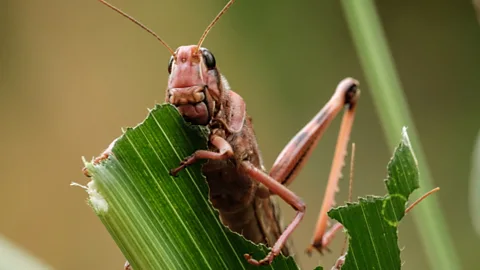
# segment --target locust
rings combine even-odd
[[[360,93],[358,81],[352,78],[346,78],[340,81],[331,98],[317,114],[291,140],[279,155],[269,172],[265,169],[256,139],[251,117],[247,114],[245,102],[241,96],[232,90],[226,78],[218,69],[214,55],[202,45],[207,35],[220,18],[233,4],[235,0],[230,0],[208,26],[197,44],[179,47],[174,51],[157,34],[135,19],[119,9],[103,0],[98,1],[124,16],[151,34],[167,48],[171,55],[167,68],[169,75],[165,98],[166,102],[175,106],[186,121],[194,125],[206,126],[209,131],[207,149],[196,151],[182,161],[177,168],[172,168],[170,175],[176,176],[189,166],[200,160],[207,160],[202,169],[209,187],[209,196],[214,207],[218,209],[221,221],[232,231],[242,234],[245,238],[254,242],[268,245],[271,249],[266,258],[254,258],[249,254],[244,254],[245,260],[254,265],[270,264],[278,254],[292,255],[292,251],[288,244],[288,239],[304,217],[306,206],[302,199],[287,187],[297,176],[333,119],[343,110],[344,112],[323,202],[311,244],[307,249],[309,253],[315,249],[322,253],[335,233],[341,228],[341,224],[334,224],[327,232],[328,224],[327,212],[334,204],[334,196],[336,192],[354,119],[356,106]],[[280,225],[279,210],[273,196],[278,196],[292,207],[296,212],[294,219],[284,228]],[[94,163],[108,157],[112,144]],[[129,268],[128,261],[125,267]]]

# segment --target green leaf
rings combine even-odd
[[[397,241],[397,227],[399,222],[404,216],[406,204],[411,193],[419,187],[419,176],[417,163],[405,127],[402,140],[388,165],[388,175],[385,183],[389,194],[383,197],[371,196],[360,198],[358,202],[336,208],[329,211],[329,216],[343,224],[349,236],[349,247],[342,270],[355,269],[381,269],[390,270],[401,269],[400,252]]]
[[[293,258],[277,257],[271,266],[255,267],[247,263],[243,255],[251,252],[255,258],[263,258],[269,250],[264,245],[256,245],[223,226],[218,217],[218,213],[212,206],[208,199],[208,186],[200,170],[202,164],[197,164],[184,171],[176,178],[169,176],[169,170],[176,167],[182,159],[190,155],[196,150],[206,148],[205,131],[195,126],[187,125],[174,107],[167,105],[157,105],[144,122],[134,128],[129,128],[115,143],[112,149],[113,154],[100,164],[86,163],[86,167],[93,180],[87,186],[90,204],[134,269],[298,269]]]

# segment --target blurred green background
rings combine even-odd
[[[121,127],[133,126],[142,121],[155,102],[163,102],[167,79],[168,51],[143,30],[95,1],[24,1],[0,0],[0,147],[3,153],[0,158],[0,233],[22,246],[57,269],[122,269],[124,258],[93,211],[86,204],[86,192],[69,186],[70,182],[87,183],[81,171],[81,156],[95,157],[115,138],[121,134]],[[212,30],[204,45],[214,53],[220,70],[228,79],[233,89],[245,98],[249,114],[253,117],[259,143],[268,169],[287,142],[326,102],[340,79],[350,75],[360,80],[362,92],[351,139],[357,144],[354,197],[370,194],[383,195],[387,163],[393,151],[387,147],[375,108],[338,1],[267,1],[239,0]],[[474,232],[468,214],[468,180],[472,147],[480,125],[478,107],[480,83],[480,28],[471,2],[467,1],[377,1],[377,6],[435,182],[443,190],[436,194],[447,219],[449,231],[464,268],[479,262],[480,239]],[[196,43],[207,25],[224,5],[227,0],[159,0],[137,1],[115,0],[114,4],[152,28],[173,47]],[[300,175],[290,187],[308,203],[307,217],[292,237],[303,269],[311,269],[320,263],[328,268],[340,254],[343,236],[337,238],[329,255],[308,257],[302,253],[310,241],[322,198],[335,143],[339,121],[335,121]],[[400,245],[405,269],[429,269],[411,216],[406,216],[399,229]],[[340,203],[347,199],[347,181],[343,180],[336,201]],[[284,204],[285,222],[294,216],[292,209]]]

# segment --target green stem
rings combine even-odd
[[[419,164],[420,176],[420,191],[424,194],[435,187],[427,163],[424,153],[399,80],[374,4],[372,0],[343,0],[342,4],[367,81],[371,89],[374,102],[379,114],[389,147],[393,149],[397,145],[399,132],[403,126],[407,126],[413,146],[416,150],[416,156]],[[413,213],[414,219],[420,234],[431,268],[439,270],[443,269],[447,270],[461,269],[460,263],[447,229],[445,221],[436,196],[432,196],[418,205]]]

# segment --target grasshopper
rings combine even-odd
[[[240,95],[233,91],[217,67],[214,55],[202,45],[208,33],[220,18],[233,4],[235,0],[230,0],[209,25],[196,45],[180,46],[174,51],[154,32],[127,14],[103,0],[98,0],[130,20],[157,38],[169,51],[171,55],[168,65],[169,75],[165,101],[175,106],[186,121],[196,125],[206,126],[210,131],[207,150],[198,150],[183,160],[178,167],[171,170],[170,175],[175,176],[188,166],[200,160],[209,160],[201,167],[210,188],[210,199],[214,207],[219,210],[221,220],[227,227],[254,242],[267,244],[272,249],[265,258],[255,259],[249,254],[243,255],[248,262],[255,265],[270,264],[280,252],[288,256],[292,253],[287,244],[288,239],[304,217],[306,205],[295,193],[288,189],[287,185],[293,181],[305,163],[332,120],[345,108],[326,191],[312,242],[307,252],[315,249],[322,252],[335,232],[342,227],[338,224],[334,225],[331,230],[327,231],[328,218],[327,213],[334,203],[334,198],[343,165],[348,141],[354,119],[356,106],[360,92],[358,88],[359,84],[355,79],[347,78],[340,82],[331,98],[326,104],[313,118],[285,147],[276,160],[269,173],[265,170],[255,136],[251,118],[247,115],[245,102]],[[296,213],[294,218],[285,229],[280,226],[278,208],[271,196],[276,195],[292,206]],[[100,157],[109,157],[109,148]]]

